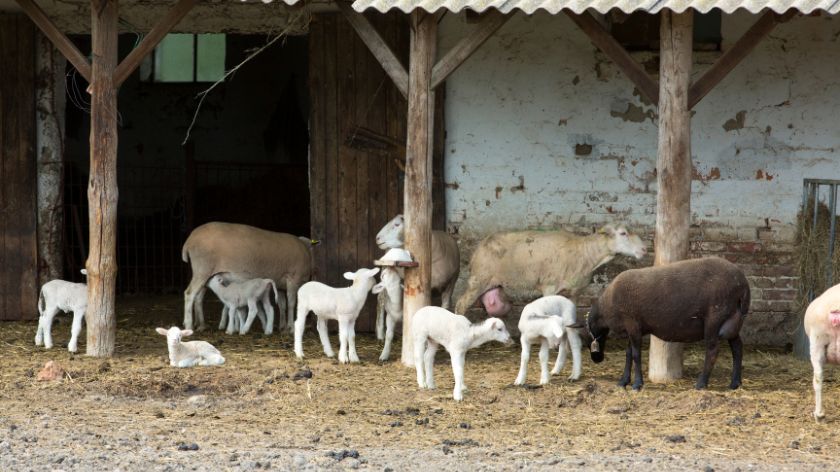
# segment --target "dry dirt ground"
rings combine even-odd
[[[703,353],[695,346],[686,353],[686,379],[669,386],[647,384],[640,394],[615,387],[625,357],[614,341],[605,363],[596,366],[585,356],[582,380],[572,383],[565,380],[569,367],[547,387],[512,387],[518,367],[519,346],[488,345],[467,354],[465,401],[456,404],[451,398],[452,379],[447,353],[440,351],[436,368],[439,390],[418,391],[414,371],[396,362],[378,363],[379,343],[371,336],[359,335],[360,365],[341,365],[323,355],[314,332],[307,330],[305,363],[294,359],[289,334],[229,336],[214,330],[195,336],[217,344],[228,362],[220,368],[173,369],[167,365],[165,340],[152,329],[179,322],[181,305],[179,297],[120,300],[117,356],[107,361],[69,354],[65,348],[69,333],[68,317],[54,327],[57,346],[50,351],[34,347],[35,322],[0,324],[0,470],[313,470],[328,469],[417,470],[527,470],[563,468],[597,470],[821,470],[834,468],[840,447],[836,434],[840,419],[839,388],[830,369],[825,386],[827,422],[814,423],[809,365],[786,354],[753,348],[746,351],[743,389],[727,391],[731,362],[728,352],[721,356],[708,391],[694,391],[693,384]],[[57,360],[68,372],[62,381],[38,382],[34,377],[47,360]],[[532,357],[529,381],[537,381],[536,351]],[[209,320],[217,320],[217,308],[208,306]]]

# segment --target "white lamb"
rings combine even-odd
[[[68,351],[75,353],[78,349],[78,336],[81,330],[85,315],[87,304],[87,285],[83,283],[74,283],[61,280],[53,280],[43,285],[40,292],[38,304],[39,314],[39,321],[35,339],[36,346],[44,345],[49,350],[53,345],[51,334],[51,328],[53,320],[58,311],[73,312],[73,319],[71,331],[71,338],[68,344]],[[81,273],[87,275],[86,270],[82,269]]]
[[[403,312],[402,306],[403,298],[403,290],[402,279],[398,269],[391,267],[384,267],[380,275],[380,282],[373,287],[372,292],[375,294],[379,294],[385,314],[384,318],[386,327],[384,338],[385,342],[383,350],[379,358],[382,361],[387,361],[390,356],[391,347],[396,323],[402,320]]]
[[[489,318],[478,324],[471,324],[467,318],[439,307],[427,306],[417,311],[412,320],[412,331],[414,346],[414,355],[418,386],[422,388],[435,389],[433,373],[435,354],[439,345],[443,345],[450,355],[455,382],[453,393],[454,400],[459,401],[463,400],[464,382],[464,368],[466,351],[490,341],[497,341],[507,344],[511,344],[511,337],[502,320],[495,318]]]
[[[269,279],[253,279],[242,281],[238,281],[228,278],[226,273],[220,273],[212,276],[206,284],[226,306],[229,316],[239,318],[239,332],[241,336],[247,333],[258,313],[258,302],[261,304],[266,316],[264,324],[264,331],[267,336],[273,332],[274,311],[269,294],[274,293],[275,299],[279,299],[277,288],[273,280]],[[248,307],[248,316],[246,321],[237,310],[241,307]],[[228,326],[228,333],[232,334],[235,323],[231,321]]]
[[[817,422],[825,417],[822,405],[822,391],[823,371],[825,363],[840,364],[840,285],[835,285],[811,302],[806,310],[803,323],[805,332],[809,339],[810,351],[810,357],[813,369],[813,386],[815,394],[815,409],[813,414]]]
[[[329,357],[335,356],[328,339],[327,320],[338,320],[340,337],[339,363],[359,362],[355,346],[355,322],[375,281],[375,275],[379,272],[379,268],[370,269],[362,268],[354,272],[343,273],[344,278],[354,282],[350,287],[334,288],[319,282],[311,281],[302,285],[297,293],[297,318],[295,322],[295,335],[294,352],[299,359],[303,358],[302,338],[307,315],[311,310],[317,317],[317,328],[325,354]]]
[[[539,356],[541,369],[540,385],[549,384],[549,349],[559,347],[559,351],[555,367],[550,374],[558,374],[562,369],[566,360],[567,349],[570,344],[573,361],[572,373],[568,380],[578,380],[581,373],[581,341],[576,320],[576,306],[572,301],[562,296],[547,296],[538,299],[524,307],[518,326],[521,334],[520,339],[522,348],[520,369],[514,384],[521,385],[525,383],[527,367],[530,356],[531,345],[537,343],[541,344]]]
[[[226,334],[232,334],[240,329],[240,319],[244,319],[244,308],[236,309],[237,316],[229,316],[230,311],[227,305],[223,305],[219,326],[220,330],[226,329]],[[224,275],[227,280],[242,282],[248,280],[248,278],[239,274],[227,272]],[[258,306],[257,317],[265,329],[266,319],[264,311]],[[285,311],[284,304],[285,301],[282,296],[280,299],[276,299],[280,308],[279,312],[282,313]],[[280,322],[284,321],[282,315],[278,320]],[[279,326],[277,328],[283,328]]]
[[[167,342],[170,366],[182,368],[197,366],[207,366],[220,365],[224,364],[225,360],[214,346],[207,342],[203,341],[195,341],[181,342],[182,337],[193,335],[193,330],[181,330],[177,327],[172,327],[168,330],[159,327],[155,329],[158,333],[167,337]]]

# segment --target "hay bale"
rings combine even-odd
[[[814,296],[818,296],[826,290],[840,282],[840,237],[835,235],[833,258],[828,260],[831,218],[829,208],[823,203],[817,203],[817,210],[816,224],[814,218],[814,204],[811,200],[807,206],[801,209],[797,217],[796,248],[797,268],[800,279],[797,301],[800,312],[804,312],[811,300],[811,289]],[[827,275],[829,267],[833,267],[832,280],[828,281]],[[840,221],[835,221],[835,231],[840,233]]]

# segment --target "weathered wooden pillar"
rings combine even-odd
[[[434,15],[416,9],[411,15],[407,129],[406,163],[404,193],[405,246],[420,266],[406,269],[405,280],[402,356],[402,362],[408,366],[414,366],[413,345],[411,331],[411,320],[416,310],[431,304],[431,243],[432,221],[432,164],[434,104],[434,93],[431,87],[432,70],[436,56],[437,26]]]
[[[47,37],[39,33],[37,36],[36,112],[37,206],[37,233],[39,258],[38,271],[39,285],[63,276],[63,166],[66,93],[65,92],[65,70],[67,61]]]
[[[117,66],[118,30],[118,0],[91,0],[92,29],[92,53],[90,167],[88,194],[89,208],[89,254],[86,266],[88,274],[87,344],[86,351],[89,356],[106,357],[112,355],[115,347],[116,329],[115,303],[117,204],[118,200],[117,179],[117,88],[114,82],[114,72]]]
[[[666,10],[661,13],[659,113],[659,129],[657,171],[658,192],[655,237],[655,265],[662,265],[688,258],[689,247],[690,205],[691,183],[690,110],[688,106],[688,95],[692,62],[693,12],[690,8],[681,14]],[[653,382],[666,382],[682,377],[682,345],[678,343],[666,343],[651,336],[649,363],[649,379]]]

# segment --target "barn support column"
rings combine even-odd
[[[65,90],[65,75],[66,59],[45,36],[38,34],[36,45],[37,56],[36,99],[37,211],[37,233],[39,258],[38,269],[39,285],[63,276],[63,163],[66,95]]]
[[[655,265],[663,265],[688,258],[689,243],[691,177],[690,112],[688,105],[688,96],[692,63],[693,10],[689,9],[682,13],[675,13],[666,9],[661,13],[659,103],[659,129],[657,171],[658,190],[655,235]],[[653,382],[668,382],[682,377],[682,345],[678,343],[667,343],[651,336],[649,364],[649,379]]]
[[[117,0],[91,0],[92,30],[91,132],[90,137],[90,173],[88,191],[90,231],[89,238],[89,254],[86,266],[88,274],[88,306],[86,314],[87,330],[87,356],[108,357],[114,353],[116,332],[115,297],[115,286],[117,270],[116,259],[116,235],[118,194],[117,183],[117,89],[113,79],[117,63],[118,7]]]
[[[436,55],[437,25],[434,15],[417,10],[410,14],[410,45],[408,94],[407,137],[404,193],[405,247],[419,264],[418,268],[407,268],[405,275],[402,362],[409,367],[414,365],[411,322],[416,310],[431,304],[431,243],[432,221],[432,165],[434,105],[434,92],[431,87],[432,71]]]

